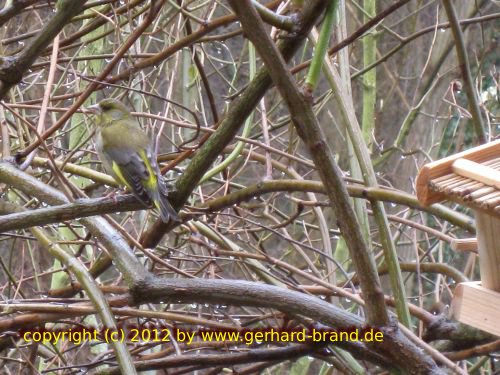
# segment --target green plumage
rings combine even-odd
[[[150,140],[140,127],[137,121],[131,117],[130,112],[124,104],[114,99],[106,99],[91,107],[97,115],[96,150],[105,169],[119,183],[125,186],[147,207],[154,205],[159,211],[162,221],[167,222],[171,220],[178,221],[179,219],[176,212],[171,206],[167,198],[167,188],[159,170]]]

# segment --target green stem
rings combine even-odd
[[[475,131],[480,143],[485,143],[487,140],[487,136],[484,128],[475,88],[471,72],[470,71],[470,65],[463,35],[454,7],[450,0],[443,0],[443,4],[445,8],[450,24],[454,37],[457,56],[463,80],[464,80],[464,86],[468,99],[469,109],[471,113]]]
[[[32,227],[30,230],[37,239],[42,247],[46,248],[50,254],[67,267],[76,278],[86,292],[99,315],[103,324],[103,328],[113,332],[117,332],[117,327],[115,319],[110,307],[103,293],[99,288],[95,281],[83,264],[78,260],[68,251],[61,247],[49,237],[43,230],[38,227]],[[125,344],[118,340],[111,340],[111,343],[115,350],[115,354],[122,373],[131,374],[137,374],[134,366],[132,358]]]
[[[363,76],[363,93],[362,128],[363,138],[366,144],[369,146],[374,127],[374,116],[376,100],[376,69],[372,69]],[[374,31],[371,31],[364,36],[362,40],[363,50],[363,66],[366,67],[373,63],[376,59],[376,39]],[[364,0],[364,9],[366,13],[364,17],[364,23],[368,22],[376,13],[376,4],[375,0]]]
[[[241,153],[245,145],[245,141],[239,141],[234,149],[228,156],[225,160],[207,172],[203,177],[200,183],[202,183],[208,180],[215,175],[219,173],[228,167],[232,163],[236,160]],[[250,42],[248,46],[249,50],[249,70],[250,80],[253,80],[256,74],[256,59],[255,48],[253,44]],[[251,124],[253,120],[253,112],[247,117],[242,133],[242,137],[246,138],[250,135]]]
[[[350,96],[343,83],[337,71],[329,61],[325,60],[324,69],[325,74],[332,88],[336,102],[338,106],[341,119],[345,125],[350,137],[362,171],[364,181],[367,186],[377,188],[378,184],[368,150],[361,135],[361,130],[353,108],[353,103],[349,101]],[[373,214],[379,230],[380,241],[383,245],[385,260],[390,270],[389,274],[392,288],[395,296],[397,313],[399,319],[405,326],[410,327],[410,316],[408,306],[406,302],[406,294],[394,244],[390,235],[389,225],[383,204],[377,201],[371,201],[372,205]]]
[[[329,42],[336,19],[337,10],[339,2],[338,0],[330,0],[330,3],[327,8],[324,21],[321,29],[319,38],[314,49],[313,56],[306,80],[306,85],[311,91],[317,86],[324,59],[327,52]]]

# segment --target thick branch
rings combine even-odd
[[[145,208],[133,195],[124,195],[113,198],[104,198],[84,199],[71,203],[50,207],[0,216],[0,232],[12,230],[26,229],[32,226],[38,226],[56,223],[66,220],[72,220],[84,217],[120,212],[140,210]],[[350,196],[356,198],[363,198],[372,201],[382,201],[404,205],[432,214],[474,234],[475,230],[473,219],[465,215],[438,204],[423,206],[414,195],[395,190],[388,190],[381,188],[367,188],[361,185],[348,185],[347,189]],[[292,192],[296,191],[305,192],[326,193],[322,183],[315,181],[280,180],[264,181],[215,199],[205,202],[200,208],[214,212],[271,192],[287,191]],[[0,202],[0,213],[9,212],[9,208],[3,211],[2,206],[8,202]]]
[[[161,302],[190,303],[206,303],[227,305],[264,307],[278,310],[290,316],[296,315],[306,317],[327,326],[323,328],[348,329],[355,328],[359,329],[363,327],[363,320],[358,316],[339,308],[316,297],[302,293],[270,285],[238,280],[186,279],[177,279],[156,278],[145,281],[132,290],[130,305]],[[376,347],[368,349],[363,343],[346,341],[335,343],[351,351],[358,357],[383,364],[385,355],[378,353]]]

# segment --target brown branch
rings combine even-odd
[[[133,211],[144,209],[144,206],[132,195],[127,195],[111,198],[83,199],[67,204],[9,214],[0,216],[0,232],[12,230],[26,229],[35,226],[40,226],[64,221],[116,212]],[[5,213],[9,209],[3,209],[4,202],[0,201],[0,212]]]
[[[325,345],[321,345],[302,344],[300,345],[294,345],[284,348],[262,349],[251,349],[238,353],[212,354],[182,354],[158,359],[134,361],[137,371],[144,371],[193,366],[200,370],[207,367],[219,366],[224,367],[242,364],[260,362],[293,360],[300,357],[312,354],[322,349]],[[116,368],[105,369],[105,373],[111,375],[117,375],[121,374],[120,369]],[[190,373],[195,372],[191,368]]]
[[[454,361],[459,361],[464,360],[468,358],[487,355],[496,352],[500,351],[500,340],[497,340],[486,344],[474,346],[475,347],[467,349],[460,351],[454,352],[444,353],[448,358]]]
[[[452,279],[457,283],[470,281],[469,279],[461,272],[445,263],[418,263],[420,264],[414,263],[401,262],[400,265],[402,272],[417,272],[418,270],[422,273],[434,273],[439,274]],[[387,267],[385,265],[379,268],[379,273],[380,275],[388,273]]]
[[[0,11],[0,26],[1,26],[15,16],[21,13],[22,10],[31,5],[37,2],[37,0],[15,0],[17,1],[12,1]]]
[[[4,58],[0,67],[0,98],[4,97],[10,88],[21,81],[24,74],[34,62],[38,56],[44,52],[46,48],[67,23],[69,23],[74,16],[80,13],[86,0],[72,0],[71,2],[67,2],[59,7],[57,12],[54,16],[41,31],[37,38],[36,38],[23,49],[20,54],[14,57]]]
[[[113,198],[82,199],[73,203],[0,216],[0,232],[50,224],[66,220],[72,220],[84,217],[120,212],[141,210],[145,208],[132,195],[123,195]],[[417,198],[410,194],[395,190],[388,190],[381,188],[367,188],[361,185],[348,185],[347,189],[350,197],[400,204],[432,214],[470,232],[475,233],[473,219],[465,215],[456,212],[438,204],[427,206],[421,205]],[[326,193],[322,183],[316,181],[280,180],[265,181],[252,185],[218,198],[205,202],[202,206],[198,207],[203,213],[220,211],[234,205],[271,192],[305,192]],[[3,210],[0,203],[0,212],[9,210]],[[186,216],[181,212],[181,217]]]

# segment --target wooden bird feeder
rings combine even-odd
[[[453,316],[459,321],[496,335],[500,336],[500,140],[499,140],[445,158],[425,165],[420,171],[417,177],[417,197],[421,203],[427,205],[445,200],[453,201],[472,208],[475,212],[477,236],[477,247],[479,259],[481,282],[472,282],[460,283],[456,288],[452,306]],[[466,240],[467,247],[474,245],[474,241]]]

